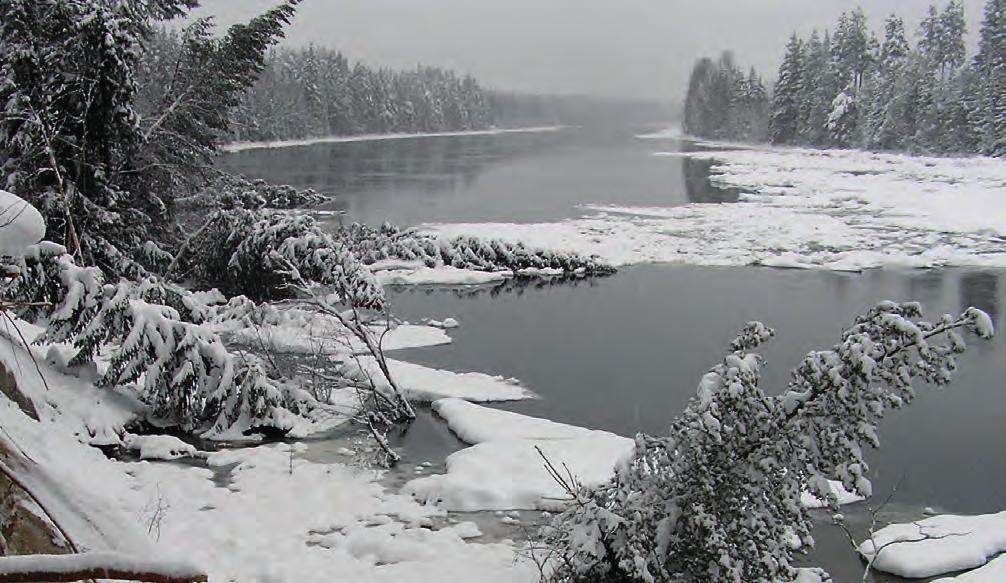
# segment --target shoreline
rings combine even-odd
[[[516,133],[539,133],[560,131],[567,126],[532,126],[534,127],[437,132],[413,133],[365,134],[353,135],[333,136],[287,140],[248,142],[233,142],[219,146],[222,153],[236,153],[250,150],[288,148],[330,143],[343,143],[428,138],[476,136],[483,136]]]

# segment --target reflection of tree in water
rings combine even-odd
[[[485,297],[493,298],[506,294],[512,294],[519,297],[527,294],[562,287],[596,287],[605,276],[584,277],[580,276],[556,276],[554,277],[522,277],[510,278],[497,284],[491,284],[472,286],[391,286],[397,294],[419,294],[428,295],[449,293],[457,298],[466,299]]]
[[[685,186],[688,199],[693,203],[733,203],[738,201],[740,190],[733,188],[721,188],[712,184],[710,180],[710,170],[714,161],[707,159],[695,159],[688,157],[683,157],[683,170]]]
[[[962,275],[960,282],[960,307],[964,309],[972,306],[983,310],[991,316],[994,322],[998,324],[998,274],[991,272],[970,272]]]
[[[487,136],[467,136],[399,139],[319,144],[303,147],[251,150],[225,156],[220,163],[225,170],[279,183],[317,190],[322,193],[339,195],[380,190],[395,190],[407,185],[414,191],[417,185],[431,191],[454,190],[468,186],[491,165],[518,156],[531,156],[558,139],[558,134],[536,133]]]

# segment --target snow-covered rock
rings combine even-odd
[[[45,225],[43,217],[36,208],[23,199],[7,191],[0,190],[0,256],[22,256],[26,248],[41,241],[45,234]]]
[[[876,555],[873,564],[875,569],[908,578],[924,578],[979,567],[1000,553],[1006,552],[1006,511],[1000,513],[974,516],[941,515],[910,523],[890,525],[876,532],[871,538],[860,545],[859,552],[868,559]],[[1005,567],[998,564],[990,568],[990,572],[997,572]]]
[[[634,440],[612,434],[480,406],[458,399],[444,399],[433,403],[433,408],[462,440],[475,445],[447,457],[447,473],[417,478],[407,483],[403,490],[423,501],[435,503],[446,509],[461,511],[508,509],[553,509],[561,507],[567,495],[547,471],[542,455],[563,472],[564,464],[580,483],[588,485],[600,483],[612,478],[617,463],[631,454],[634,449]]]

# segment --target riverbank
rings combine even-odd
[[[300,147],[321,144],[367,142],[429,138],[477,136],[487,136],[507,134],[536,133],[560,131],[564,126],[539,126],[522,128],[506,128],[441,132],[413,133],[366,134],[356,135],[318,137],[290,140],[262,141],[254,142],[235,142],[222,145],[219,150],[226,153],[235,153],[249,150]]]

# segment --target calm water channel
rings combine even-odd
[[[638,431],[661,433],[690,398],[701,375],[718,360],[733,334],[747,321],[760,320],[777,329],[778,337],[766,350],[765,387],[783,389],[790,370],[808,350],[831,347],[845,325],[871,305],[883,299],[920,300],[932,316],[977,305],[998,320],[1006,300],[1006,272],[993,270],[878,270],[855,274],[749,268],[706,268],[676,265],[630,267],[609,278],[558,284],[505,285],[474,290],[436,288],[395,290],[390,294],[395,313],[408,321],[453,316],[461,322],[451,346],[396,352],[395,358],[458,371],[477,371],[519,378],[542,398],[500,407],[555,420],[631,435]],[[674,140],[642,140],[632,137],[647,128],[598,130],[570,129],[556,132],[330,144],[232,154],[222,162],[227,169],[277,182],[313,188],[335,197],[327,208],[345,212],[344,220],[411,225],[427,222],[557,220],[578,215],[577,205],[591,203],[667,206],[699,202],[732,202],[736,195],[709,186],[708,163],[650,154],[690,146]],[[881,428],[882,449],[870,455],[875,492],[884,496],[900,484],[886,519],[918,519],[925,506],[948,512],[979,513],[1006,509],[1006,467],[1001,449],[1006,442],[1006,354],[1001,336],[988,343],[977,343],[963,359],[956,382],[946,390],[922,389],[918,400],[907,410],[891,414]],[[808,562],[828,569],[838,581],[859,580],[862,568],[834,528],[823,524],[818,530],[819,548]],[[464,446],[435,420],[427,417],[399,440],[415,459],[436,459]],[[851,509],[852,521],[865,521],[865,511]]]

